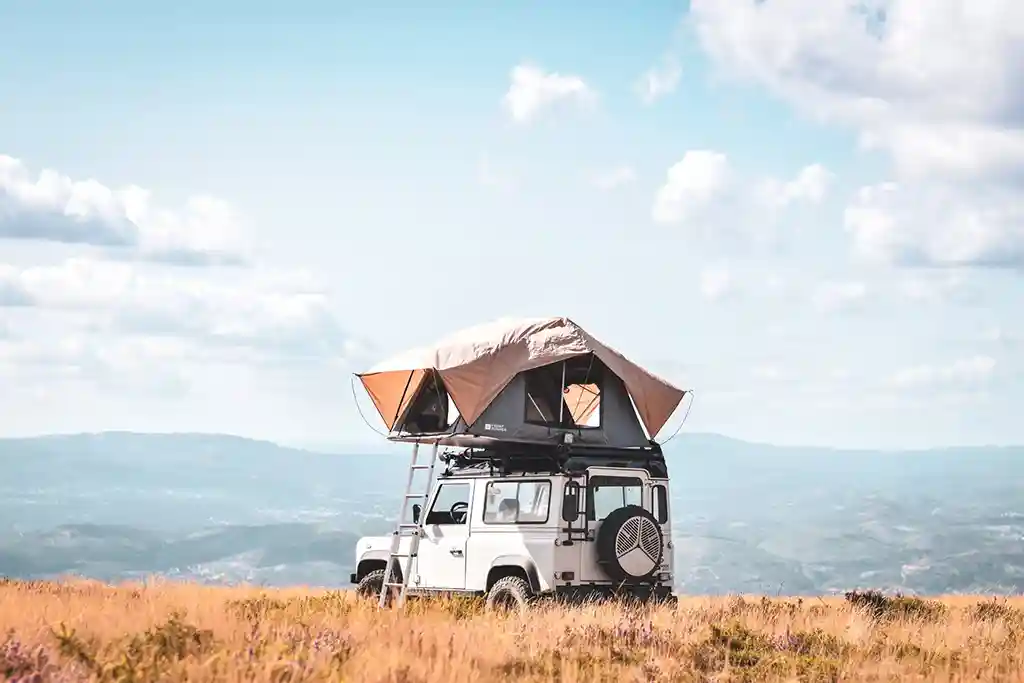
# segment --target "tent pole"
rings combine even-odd
[[[562,360],[562,372],[559,401],[559,426],[562,426],[565,401],[564,397],[565,393],[566,367],[566,361]]]

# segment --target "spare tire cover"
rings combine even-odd
[[[598,563],[611,579],[618,581],[634,581],[650,579],[657,571],[661,564],[664,552],[664,535],[654,515],[642,507],[634,505],[627,505],[610,513],[602,523],[596,538],[596,550]]]

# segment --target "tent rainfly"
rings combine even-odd
[[[657,435],[687,393],[625,358],[565,317],[497,321],[462,330],[429,347],[407,351],[357,375],[390,432],[410,434],[460,433],[501,439],[550,442],[553,437],[570,430],[577,435],[576,441],[616,446],[643,446]],[[449,399],[460,416],[450,425],[448,419]]]

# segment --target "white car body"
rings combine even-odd
[[[442,593],[487,595],[503,577],[517,576],[526,580],[532,597],[552,596],[585,597],[595,594],[625,593],[647,599],[674,599],[671,592],[673,567],[668,480],[653,478],[646,468],[591,466],[579,472],[535,475],[524,473],[504,474],[462,469],[437,477],[423,509],[427,510],[417,554],[413,559],[407,595],[414,596]],[[599,561],[597,535],[608,513],[632,502],[645,509],[648,520],[657,520],[660,553],[650,546],[644,551],[639,530],[633,560],[626,554],[617,561],[628,569],[632,560],[635,574],[648,576],[636,581],[617,579]],[[384,570],[391,550],[392,536],[362,537],[355,548],[356,571],[351,577],[352,583],[361,583],[372,573]],[[494,517],[495,501],[514,494],[519,506],[516,522],[503,522]],[[444,516],[455,500],[469,502],[464,521]],[[604,482],[593,495],[594,512],[592,520],[585,514],[589,501],[585,495],[587,483]],[[572,523],[563,518],[563,502],[568,491],[567,511],[575,506],[580,515]],[[401,537],[400,552],[407,554],[412,537]],[[651,522],[635,516],[630,529]],[[613,483],[628,478],[629,486],[623,488]]]

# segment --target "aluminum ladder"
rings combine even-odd
[[[407,482],[403,496],[396,526],[392,536],[391,546],[379,597],[378,606],[382,609],[387,603],[387,595],[395,588],[400,589],[395,605],[400,608],[405,604],[409,582],[411,578],[413,560],[417,555],[419,542],[423,534],[423,526],[426,513],[426,502],[432,486],[434,470],[437,461],[438,443],[434,442],[429,464],[419,463],[419,442],[413,444]],[[419,519],[415,521],[406,518],[407,513],[410,509],[409,502],[422,499],[422,506]],[[419,471],[427,471],[427,479],[422,492],[413,492],[415,475]],[[404,564],[401,568],[401,580],[393,579],[394,570],[404,558]],[[400,549],[402,538],[409,538],[409,546],[407,552]]]

